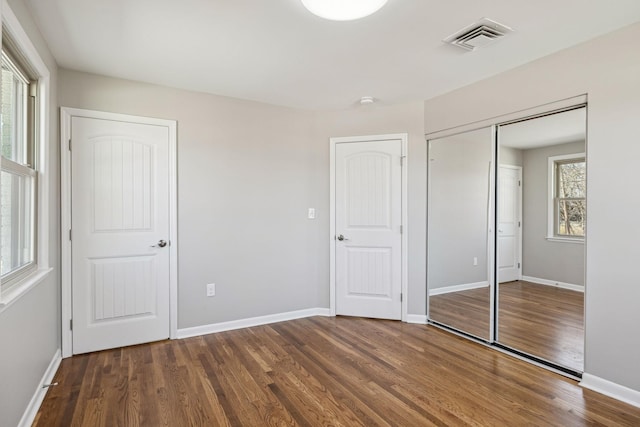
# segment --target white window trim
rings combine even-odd
[[[586,159],[586,154],[583,152],[579,153],[575,153],[548,157],[548,185],[547,202],[548,206],[547,221],[547,231],[546,240],[552,242],[584,244],[585,237],[559,237],[555,235],[555,209],[554,198],[556,182],[555,181],[555,163],[559,161],[579,159]]]
[[[50,72],[33,44],[22,27],[6,0],[2,0],[2,27],[11,37],[19,51],[24,56],[38,76],[37,82],[39,99],[38,106],[38,128],[36,146],[37,146],[36,157],[38,185],[36,199],[37,207],[36,230],[37,254],[37,267],[29,274],[5,292],[0,291],[0,313],[6,309],[50,275],[53,269],[50,267],[49,248],[50,217],[49,212],[49,190],[50,186],[49,177],[50,166],[49,149],[49,120]]]

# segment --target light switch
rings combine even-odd
[[[308,211],[308,219],[315,219],[316,217],[316,212],[315,208],[309,208]]]

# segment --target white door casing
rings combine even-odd
[[[498,282],[502,283],[521,279],[521,256],[522,222],[521,206],[522,190],[522,168],[517,166],[500,165],[498,176],[498,231],[497,235],[498,243]]]
[[[332,236],[332,276],[334,280],[335,304],[332,308],[336,314],[401,320],[405,317],[406,310],[401,297],[404,288],[403,235],[403,154],[405,150],[406,136],[389,135],[377,137],[332,138],[333,188],[332,227],[335,231]]]
[[[73,320],[73,328],[62,355],[75,354],[165,339],[176,335],[176,296],[175,169],[175,122],[79,110],[63,109],[63,135],[71,140],[68,160],[73,167],[62,173],[69,179],[66,200],[70,209],[63,218],[70,226],[72,240],[67,244],[69,251],[63,265],[63,283],[63,314],[68,313]],[[67,310],[64,299],[67,293],[70,305]]]

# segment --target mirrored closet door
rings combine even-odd
[[[488,127],[443,138],[429,140],[428,145],[428,262],[427,268],[429,304],[429,317],[431,321],[488,341],[492,338],[492,314],[493,238],[492,233],[493,211],[492,192],[494,172],[494,127]]]
[[[583,371],[584,329],[584,279],[585,261],[584,252],[586,209],[586,106],[498,126],[497,130],[498,142],[496,245],[497,317],[496,342],[512,349],[578,372]]]
[[[428,239],[427,254],[428,316],[430,322],[474,337],[575,375],[583,371],[586,208],[586,106],[575,106],[561,110],[428,140]]]

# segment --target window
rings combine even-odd
[[[549,238],[583,240],[585,235],[586,207],[586,163],[584,153],[578,154],[550,157],[549,161],[550,181],[550,193]]]
[[[49,189],[49,114],[50,71],[10,8],[5,2],[2,12],[1,68],[0,137],[0,313],[17,301],[30,289],[45,281],[53,270],[49,265],[49,244],[51,221],[49,213],[51,204]]]
[[[35,254],[37,174],[34,156],[35,150],[35,116],[36,112],[35,85],[31,83],[24,69],[10,55],[3,45],[2,56],[1,132],[0,220],[0,287],[4,292],[36,268],[36,258]]]

